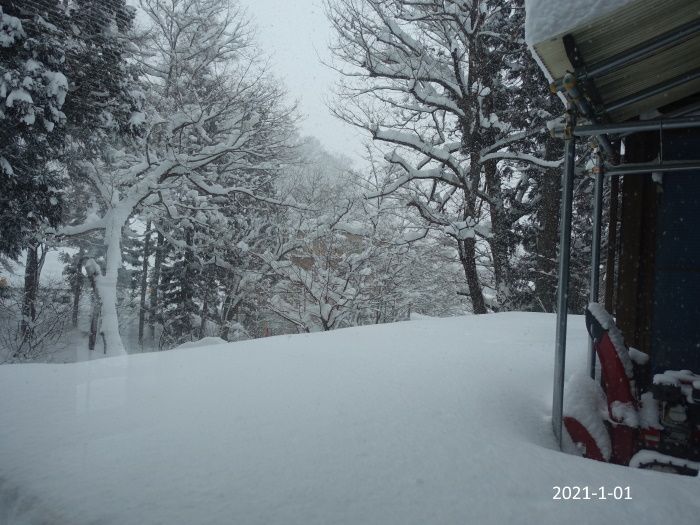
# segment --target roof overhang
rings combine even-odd
[[[553,86],[574,102],[579,92],[588,106],[585,116],[603,122],[620,122],[648,114],[673,104],[681,104],[700,94],[700,0],[632,0],[626,5],[595,18],[586,20],[564,32],[531,45],[548,77],[554,79]]]

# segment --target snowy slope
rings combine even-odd
[[[348,329],[324,334],[289,336],[64,365],[9,365],[0,367],[0,524],[104,524],[509,524],[698,523],[700,480],[608,465],[556,452],[549,421],[555,317],[549,315],[516,313],[446,319],[423,319],[397,324]],[[554,485],[630,487],[632,501],[552,501]],[[570,370],[584,367],[586,347],[582,317],[570,319]]]

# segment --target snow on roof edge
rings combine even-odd
[[[527,44],[531,55],[540,69],[544,74],[546,79],[551,85],[555,80],[548,69],[535,49],[533,45]],[[563,93],[557,90],[557,96],[561,101],[565,108],[567,104],[567,100]]]
[[[550,0],[525,0],[526,11],[525,32],[526,41],[531,47],[543,41],[565,33],[586,22],[600,17],[636,0],[580,0],[572,1]]]

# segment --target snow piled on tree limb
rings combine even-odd
[[[491,160],[511,160],[518,161],[529,164],[534,164],[542,167],[551,168],[557,168],[563,166],[564,159],[560,159],[555,161],[551,161],[545,160],[530,154],[505,151],[500,151],[487,154],[481,157],[481,162],[485,162]]]

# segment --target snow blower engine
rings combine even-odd
[[[640,430],[640,448],[661,453],[674,458],[683,458],[700,463],[700,376],[686,370],[670,371],[654,375],[651,387],[651,396],[642,393],[642,410],[648,404],[652,406],[648,410],[648,417],[642,420],[645,424]]]
[[[599,304],[591,302],[586,311],[586,324],[600,362],[601,380],[606,409],[598,411],[592,406],[588,417],[578,417],[573,414],[564,414],[564,424],[573,442],[585,457],[618,464],[695,476],[700,472],[700,375],[687,370],[670,370],[654,375],[650,382],[649,355],[625,345],[623,337],[610,314]],[[592,388],[601,389],[596,383]]]

